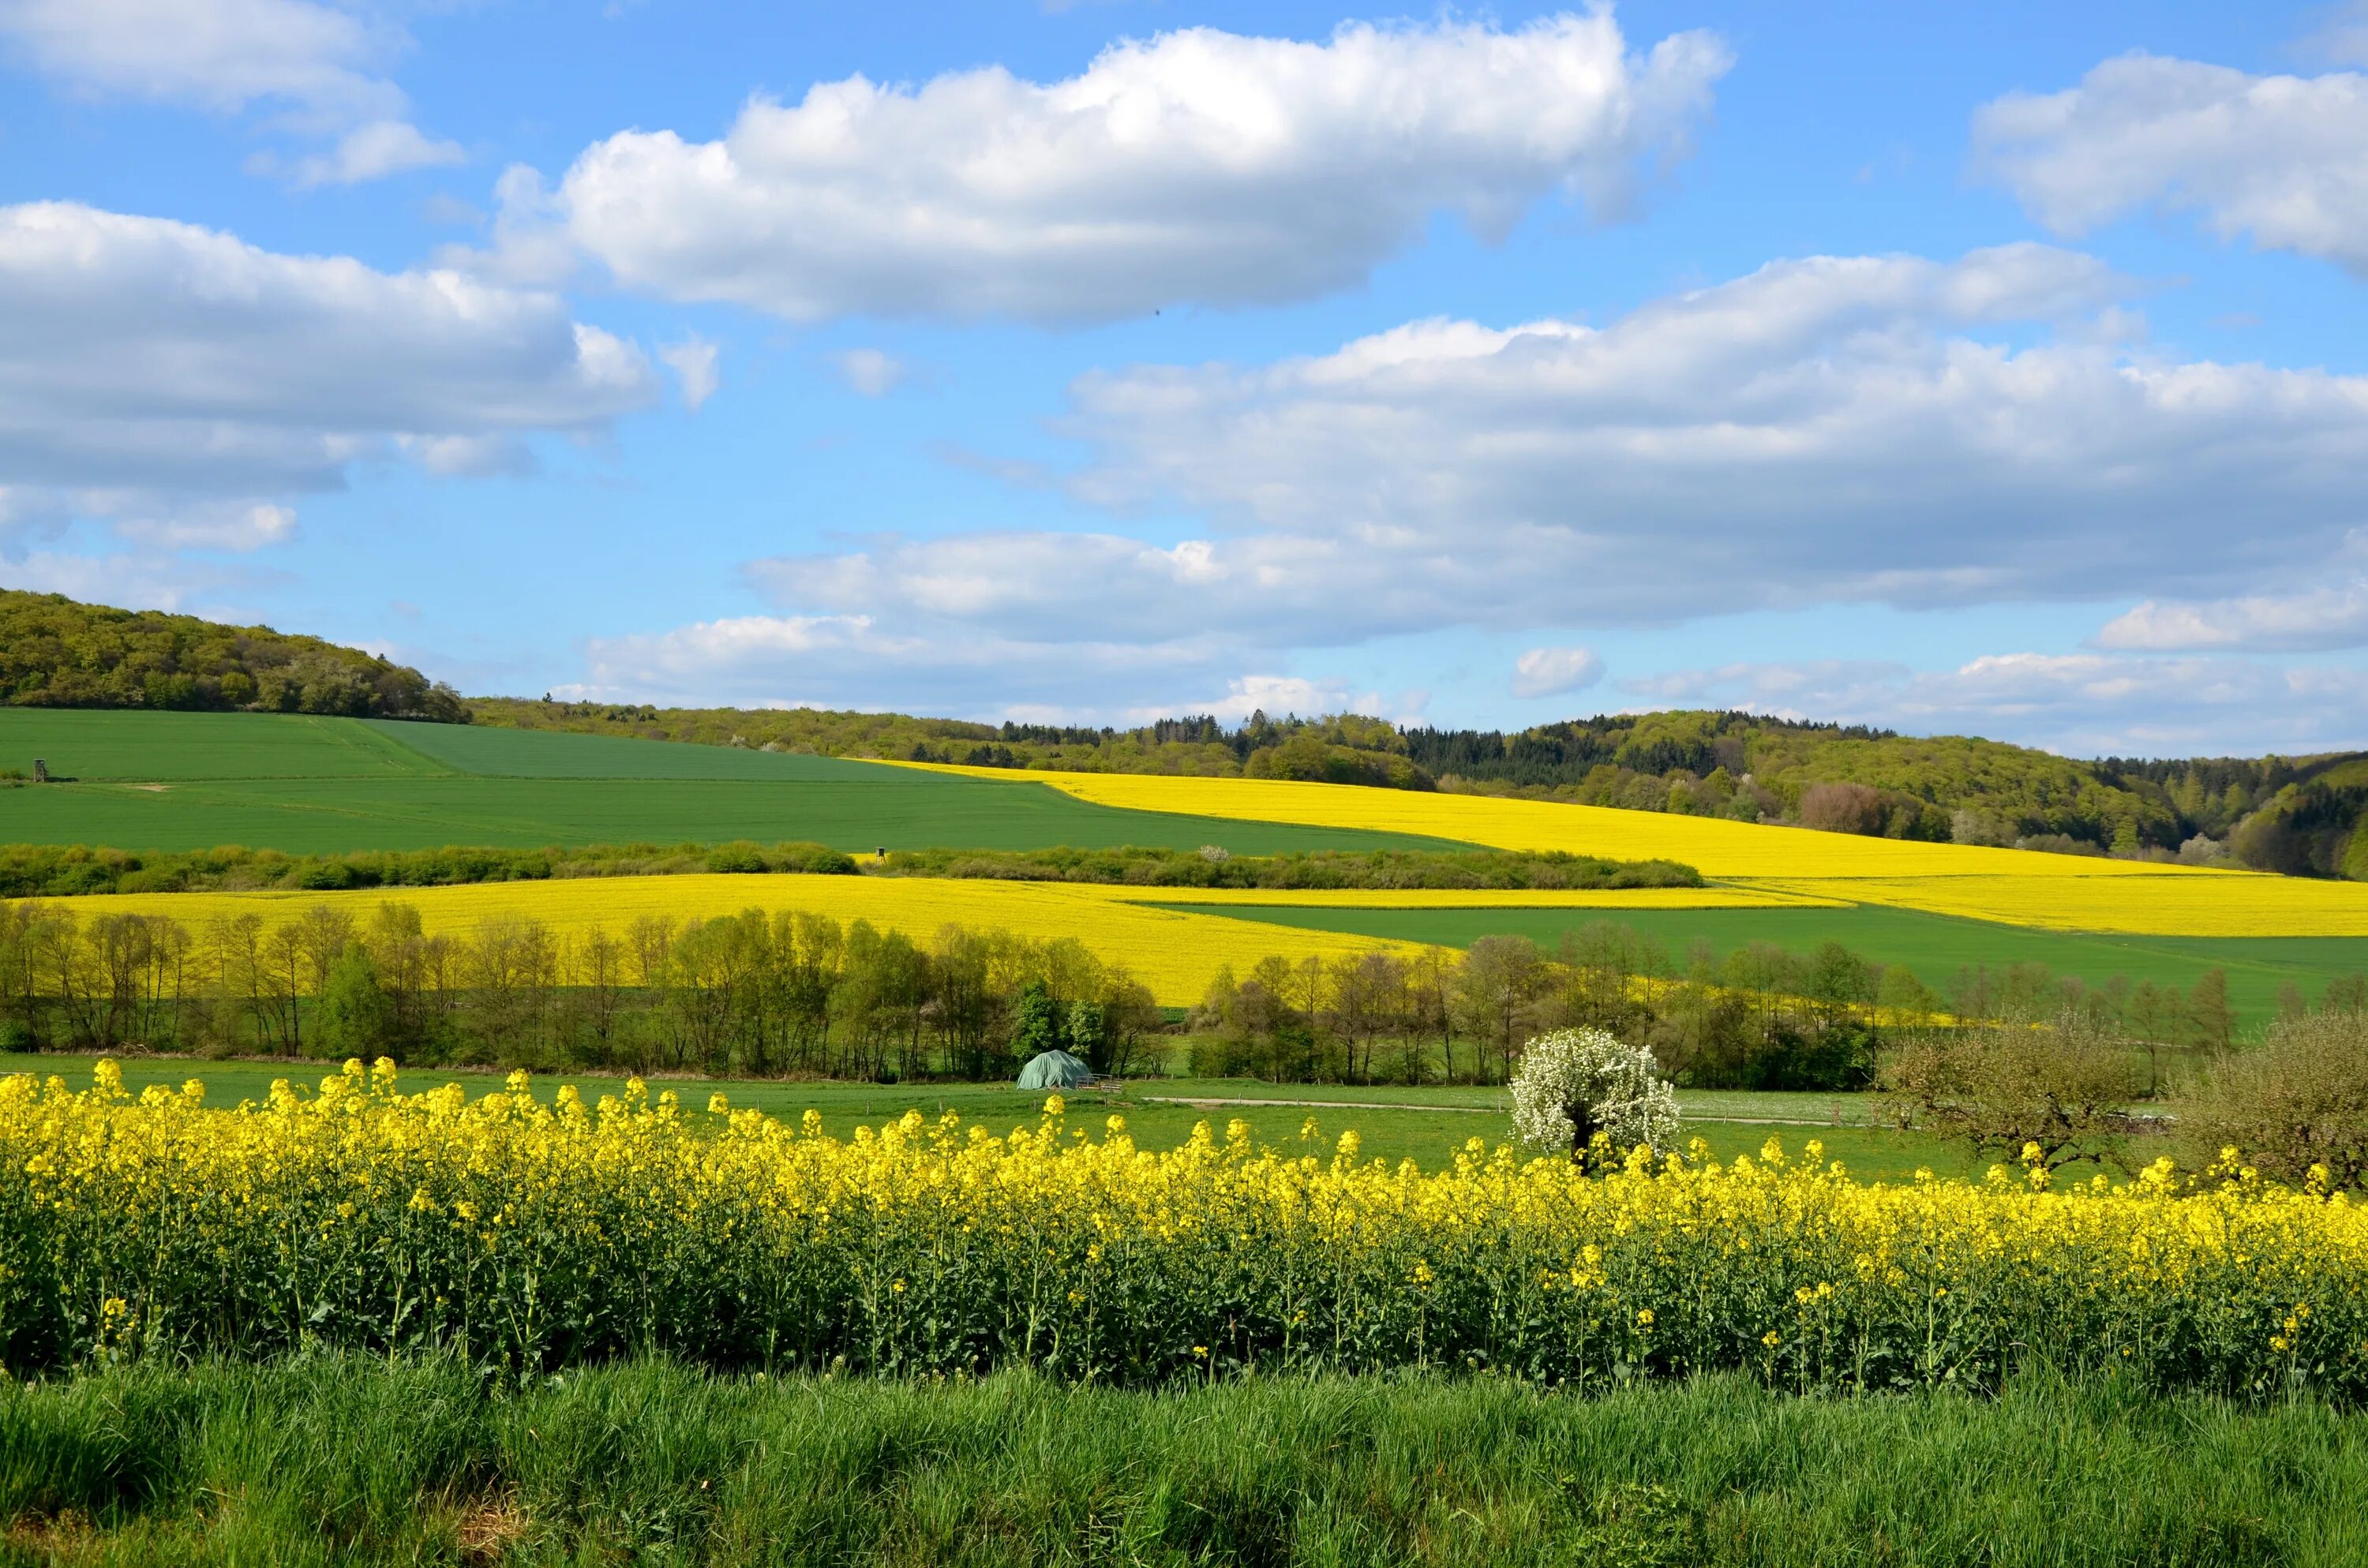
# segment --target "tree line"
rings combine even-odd
[[[464,934],[426,934],[416,906],[389,900],[362,916],[324,904],[273,925],[249,910],[191,926],[163,915],[104,914],[85,918],[39,902],[0,904],[0,1050],[89,1051],[133,1047],[214,1055],[390,1056],[399,1063],[700,1072],[717,1075],[991,1079],[1008,1076],[1025,1056],[1059,1046],[1107,1074],[1136,1071],[1164,1014],[1125,966],[1103,961],[1073,937],[1040,942],[998,929],[946,926],[929,938],[804,911],[756,909],[701,922],[645,915],[622,927],[567,932],[533,919],[495,920]]]
[[[148,1049],[217,1054],[390,1056],[402,1062],[698,1071],[716,1074],[1002,1078],[1041,1049],[1067,1048],[1100,1073],[1163,1071],[1173,1044],[1196,1075],[1368,1084],[1506,1083],[1528,1038],[1559,1028],[1598,1027],[1652,1051],[1665,1072],[1686,1086],[1850,1091],[1873,1084],[1886,1040],[1940,1020],[2067,1016],[2118,1044],[2148,1093],[2171,1063],[2228,1048],[2237,1035],[2224,973],[2207,970],[2192,987],[2083,983],[2034,964],[1961,970],[1943,992],[1830,941],[1806,955],[1756,943],[1719,955],[1702,946],[1677,963],[1654,938],[1609,920],[1567,932],[1550,949],[1521,937],[1484,937],[1465,950],[1372,951],[1326,959],[1271,956],[1218,975],[1170,1042],[1168,1017],[1136,977],[1073,937],[1041,943],[1000,929],[944,926],[930,938],[798,910],[565,931],[527,917],[490,922],[466,933],[427,935],[416,906],[391,899],[363,915],[323,903],[275,925],[250,909],[192,925],[161,915],[77,915],[31,900],[0,904],[0,1051]],[[2368,1010],[2368,976],[2332,983],[2326,1006]],[[2308,1011],[2298,991],[2281,999],[2283,1016]]]
[[[1694,868],[1668,860],[1623,861],[1557,851],[1298,851],[1269,856],[1234,856],[1217,845],[1189,851],[1163,848],[896,851],[860,858],[817,843],[733,841],[723,844],[552,846],[530,849],[476,846],[300,855],[233,846],[186,852],[126,851],[81,846],[0,845],[0,899],[154,892],[272,891],[331,892],[603,877],[689,874],[776,874],[908,876],[1208,889],[1348,890],[1351,889],[1555,891],[1702,886]]]
[[[1596,1028],[1651,1051],[1664,1074],[1684,1087],[1850,1092],[1873,1085],[1888,1040],[1966,1020],[2070,1014],[2116,1041],[2146,1093],[2176,1062],[2231,1046],[2237,1031],[2224,971],[2205,970],[2190,988],[2116,977],[2101,985],[2057,974],[2041,963],[1964,967],[1938,992],[1905,966],[1876,963],[1830,940],[1806,954],[1757,942],[1721,954],[1700,943],[1679,962],[1655,938],[1608,920],[1565,933],[1551,949],[1522,936],[1483,937],[1459,955],[1434,949],[1407,958],[1383,951],[1332,960],[1266,958],[1245,974],[1223,971],[1187,1022],[1194,1075],[1252,1075],[1277,1081],[1508,1083],[1526,1040],[1561,1028]],[[2368,1003],[2368,976],[2333,983],[2333,1004]],[[2281,1000],[2286,1013],[2304,1007],[2298,993]]]

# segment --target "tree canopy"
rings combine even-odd
[[[468,722],[469,710],[452,688],[378,655],[310,637],[280,633],[267,627],[233,627],[190,616],[90,605],[59,596],[0,589],[0,704],[32,707],[265,711]]]

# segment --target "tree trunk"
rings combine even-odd
[[[1566,1105],[1564,1108],[1573,1129],[1571,1159],[1574,1165],[1584,1165],[1587,1151],[1597,1128],[1591,1107],[1584,1104]]]

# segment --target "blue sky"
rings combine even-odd
[[[1415,12],[1120,0],[801,7],[621,0],[604,7],[502,0],[0,0],[0,584],[256,621],[377,647],[470,690],[1124,722],[1170,711],[1359,709],[1408,721],[1511,727],[1621,708],[1713,704],[2019,740],[2080,754],[2299,751],[2368,744],[2367,13],[2329,6],[1678,5]]]

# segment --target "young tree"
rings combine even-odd
[[[2226,1051],[2234,1036],[2235,1017],[2229,999],[2226,971],[2215,967],[2201,975],[2189,994],[2187,1010],[2191,1042],[2208,1051]]]
[[[1454,976],[1454,1006],[1464,1032],[1495,1046],[1505,1075],[1509,1076],[1531,1007],[1543,992],[1546,978],[1544,963],[1534,944],[1525,937],[1487,936],[1473,941]]]
[[[381,984],[378,968],[367,947],[351,941],[332,964],[318,999],[312,1045],[316,1053],[335,1058],[375,1056],[386,1047],[395,1025],[393,1003]]]
[[[1063,1020],[1056,1002],[1042,980],[1030,980],[1020,992],[1014,1008],[1013,1051],[1023,1062],[1043,1052],[1064,1047]]]
[[[1977,1153],[1995,1151],[2015,1158],[2035,1145],[2038,1163],[2050,1171],[2084,1159],[2117,1159],[2126,1121],[2123,1108],[2143,1088],[2135,1055],[2122,1040],[2075,1012],[2044,1021],[2011,1019],[1922,1031],[1905,1038],[1883,1061],[1879,1082],[1897,1119],[1968,1144]]]
[[[1556,1031],[1528,1040],[1511,1081],[1514,1129],[1522,1142],[1543,1150],[1566,1151],[1573,1163],[1584,1165],[1596,1135],[1604,1135],[1615,1157],[1641,1145],[1658,1153],[1673,1142],[1679,1124],[1674,1092],[1658,1074],[1650,1051],[1627,1045],[1602,1030],[1581,1028]]]

